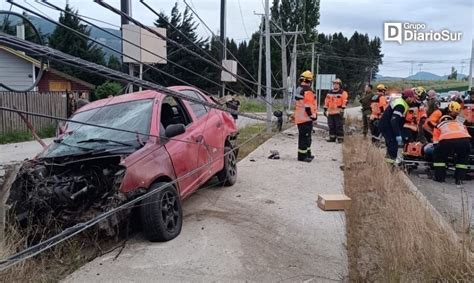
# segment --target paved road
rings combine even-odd
[[[173,282],[180,281],[207,282],[212,281],[235,282],[249,281],[264,282],[293,282],[297,281],[332,282],[347,278],[348,270],[345,246],[345,218],[343,212],[323,212],[315,205],[318,193],[341,193],[343,189],[343,174],[340,168],[342,157],[340,144],[325,143],[319,133],[313,144],[313,151],[316,155],[316,160],[309,164],[296,161],[297,133],[294,127],[284,133],[272,138],[240,162],[238,182],[232,187],[225,188],[215,187],[202,189],[185,201],[183,209],[185,214],[182,234],[172,241],[164,243],[151,243],[138,236],[130,240],[120,256],[114,261],[115,253],[98,258],[87,264],[67,278],[65,282]],[[280,160],[267,159],[270,150],[278,150],[282,156]]]

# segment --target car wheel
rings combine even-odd
[[[141,215],[143,231],[148,240],[155,242],[159,242],[168,241],[175,238],[180,234],[182,226],[182,210],[180,198],[174,186],[164,182],[159,182],[151,186],[151,190],[164,186],[167,186],[160,191],[152,195],[143,201],[141,208]]]
[[[230,186],[234,185],[237,179],[237,159],[236,152],[231,149],[233,148],[226,146],[225,149],[224,165],[223,169],[219,172],[217,174],[218,179],[221,184],[222,182],[224,186]]]

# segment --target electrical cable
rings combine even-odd
[[[16,89],[6,85],[4,83],[0,82],[0,87],[1,87],[9,91],[16,92],[27,92],[33,90],[38,84],[41,80],[44,72],[45,66],[44,58],[42,56],[40,59],[40,65],[38,75],[37,75],[33,84],[28,87],[24,89]],[[44,45],[43,40],[39,32],[29,19],[25,16],[21,14],[14,12],[13,13],[10,8],[10,11],[6,12],[7,11],[0,11],[0,14],[7,14],[7,18],[11,15],[17,16],[18,17],[25,21],[29,24],[36,36],[38,41],[41,45]],[[6,24],[3,28],[4,33],[5,32]]]
[[[110,216],[122,210],[129,208],[133,205],[148,198],[149,197],[169,187],[174,185],[181,180],[191,176],[195,173],[207,167],[213,163],[221,159],[234,152],[260,135],[265,131],[265,127],[262,130],[239,145],[224,154],[220,157],[216,158],[205,164],[166,184],[152,190],[150,190],[146,193],[135,198],[121,205],[103,213],[90,220],[77,224],[64,230],[60,233],[48,239],[8,257],[0,260],[0,271],[3,271],[12,266],[35,256],[47,250],[68,239],[93,226],[108,218]]]
[[[246,113],[242,113],[219,105],[208,102],[204,102],[198,99],[190,97],[184,94],[169,89],[161,85],[152,83],[106,67],[78,58],[72,56],[45,46],[40,45],[22,40],[7,34],[0,33],[0,41],[5,45],[17,48],[23,51],[36,52],[35,54],[49,57],[53,60],[59,61],[65,64],[85,70],[102,76],[114,80],[128,82],[132,82],[137,85],[142,87],[156,90],[177,98],[205,105],[206,106],[234,114],[258,120],[267,121],[266,119]]]
[[[101,46],[111,50],[121,55],[132,59],[139,63],[139,61],[115,49],[110,47],[105,44],[71,28],[66,26],[51,19],[47,16],[43,16],[26,8],[14,3],[16,5],[24,9],[29,12],[34,14],[54,24],[58,25],[71,31]],[[187,85],[193,86],[187,82],[168,73],[149,64],[144,64],[154,70],[167,76],[177,80]],[[196,75],[210,82],[215,84],[220,85],[209,79],[195,72],[172,61],[167,62],[174,64],[179,67]],[[167,59],[151,51],[145,49],[138,45],[126,40],[123,40],[128,42],[133,45],[138,47],[167,61]],[[122,38],[87,21],[82,20],[93,26],[115,37]],[[211,94],[206,91],[199,88],[197,88],[201,91],[211,96]],[[37,8],[30,4],[25,0],[28,4],[38,10]],[[42,1],[52,5],[53,7],[54,5],[46,1]],[[238,93],[233,90],[229,88],[233,93]],[[55,6],[56,9],[63,10],[60,8]],[[68,11],[62,10],[66,13]]]

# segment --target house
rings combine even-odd
[[[9,87],[16,89],[26,89],[34,83],[41,67],[41,62],[20,52],[5,46],[0,46],[0,82]],[[60,91],[85,92],[89,94],[96,86],[69,75],[49,67],[46,63],[43,74],[37,86],[33,91],[45,92]],[[4,91],[7,89],[3,89],[0,85],[0,91]]]

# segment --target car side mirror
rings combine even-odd
[[[179,135],[185,133],[186,129],[184,124],[172,124],[168,126],[167,127],[165,131],[165,135],[167,138],[171,138]]]

